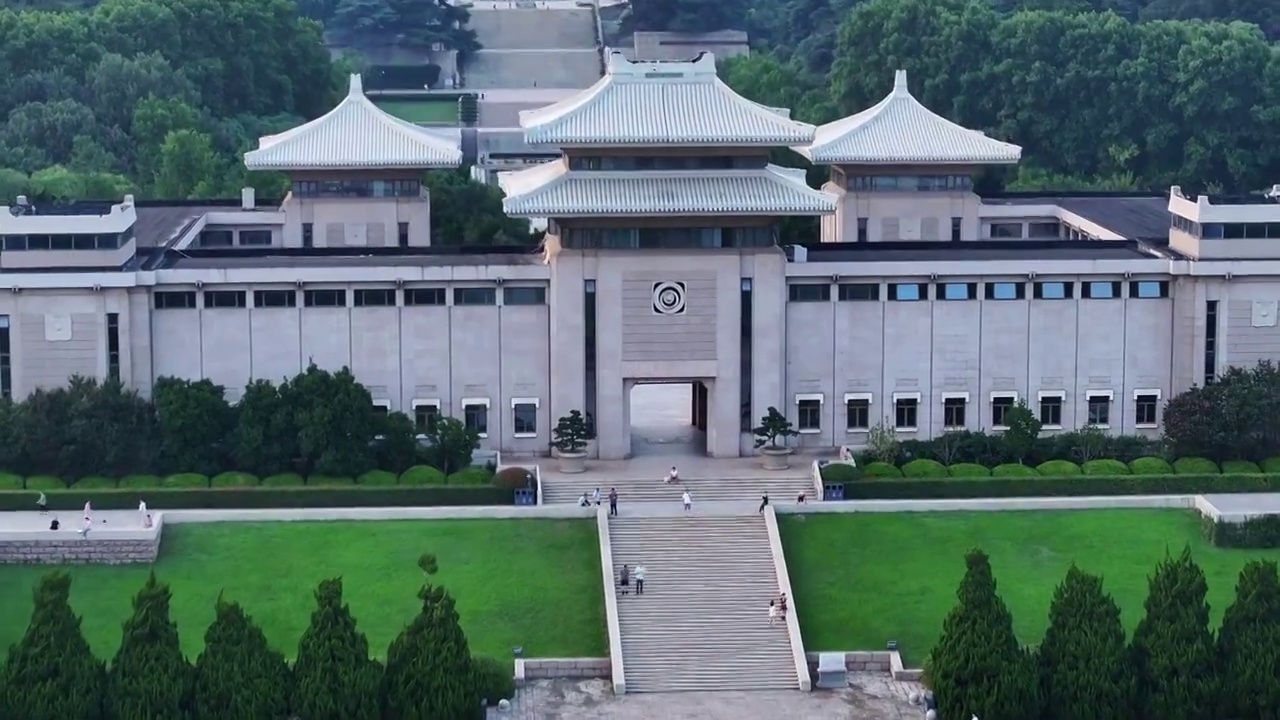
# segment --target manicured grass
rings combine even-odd
[[[375,101],[375,105],[384,111],[400,119],[415,123],[445,123],[456,124],[458,120],[458,104],[456,100],[391,99],[381,99]]]
[[[938,638],[943,620],[955,603],[955,593],[964,570],[963,553],[974,547],[989,553],[1000,593],[1013,615],[1015,630],[1025,644],[1041,641],[1053,592],[1073,561],[1084,571],[1103,575],[1105,588],[1119,602],[1126,626],[1131,632],[1143,615],[1149,576],[1167,551],[1177,553],[1188,544],[1206,574],[1214,626],[1233,599],[1238,571],[1251,558],[1280,559],[1280,551],[1226,550],[1213,547],[1201,537],[1198,518],[1193,513],[1170,510],[1109,510],[1097,511],[785,515],[778,518],[806,651],[882,650],[889,639],[897,640],[907,662],[918,667]]]
[[[472,652],[506,660],[514,646],[524,646],[525,657],[601,657],[607,655],[599,554],[595,523],[582,520],[451,520],[447,521],[222,523],[166,527],[156,574],[173,589],[172,614],[179,627],[185,651],[193,657],[200,651],[218,593],[241,603],[265,631],[271,643],[291,657],[314,609],[313,591],[320,579],[342,576],[345,598],[378,657],[420,607],[416,594],[424,578],[416,563],[422,552],[435,553],[441,570],[435,577],[454,597]],[[94,651],[108,659],[120,643],[121,623],[131,614],[131,598],[146,580],[147,567],[73,566],[72,602]],[[20,639],[29,621],[33,583],[48,567],[0,566],[0,649]]]

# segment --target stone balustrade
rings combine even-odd
[[[847,670],[851,672],[882,672],[890,674],[894,680],[904,682],[916,682],[920,680],[923,670],[904,667],[900,653],[896,651],[853,651],[844,653]],[[816,678],[820,653],[809,652],[806,656],[811,677]]]
[[[612,664],[610,658],[565,658],[519,659],[515,660],[515,679],[517,686],[523,685],[526,681],[565,678],[581,679],[610,678],[612,673]]]
[[[162,513],[153,514],[152,527],[143,527],[136,512],[109,511],[94,514],[95,525],[84,535],[75,522],[80,519],[72,513],[63,513],[64,526],[57,530],[47,529],[52,516],[33,513],[9,513],[11,520],[0,527],[0,564],[138,564],[155,562],[159,555],[163,523]]]

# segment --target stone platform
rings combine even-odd
[[[93,528],[82,535],[83,517],[79,511],[45,512],[11,512],[0,515],[0,564],[126,564],[155,562],[159,554],[163,523],[162,513],[152,513],[152,527],[146,529],[137,511],[109,511],[93,512]],[[56,516],[62,526],[57,530],[50,530],[49,525]]]

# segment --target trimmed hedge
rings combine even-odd
[[[1208,459],[1196,457],[1186,457],[1176,460],[1173,464],[1174,470],[1176,474],[1198,475],[1206,475],[1219,474],[1219,469],[1216,463]]]
[[[49,476],[31,476],[26,479],[25,485],[28,490],[46,491],[53,490],[61,490],[66,489],[66,485],[60,478]]]
[[[207,476],[195,473],[179,473],[164,478],[162,482],[162,487],[169,488],[184,488],[193,489],[210,487],[210,480]]]
[[[491,482],[496,486],[513,489],[522,489],[536,486],[536,479],[533,473],[527,468],[515,466],[509,466],[497,471],[493,476]]]
[[[1096,459],[1086,462],[1081,466],[1081,470],[1084,475],[1096,476],[1100,475],[1107,476],[1118,476],[1129,475],[1130,471],[1128,465],[1120,461],[1111,459]]]
[[[973,478],[959,482],[954,479],[883,479],[872,482],[849,482],[844,485],[844,500],[909,499],[966,499],[1015,497],[1098,496],[1264,492],[1280,492],[1280,475],[1193,475],[1175,474],[1160,476],[1107,476],[1103,475],[1055,477],[1007,477]]]
[[[1280,548],[1280,515],[1265,515],[1250,518],[1240,522],[1232,522],[1214,521],[1208,518],[1204,518],[1203,527],[1206,538],[1217,547],[1240,549],[1269,549]]]
[[[381,487],[394,486],[397,482],[398,478],[396,474],[392,472],[379,470],[373,470],[363,474],[356,479],[357,484],[363,486],[377,486]]]
[[[954,478],[972,478],[987,477],[991,476],[992,471],[982,465],[975,463],[956,463],[947,468],[949,475]]]
[[[443,485],[446,479],[444,473],[432,466],[424,465],[417,465],[405,470],[399,477],[398,484],[415,486],[428,485]]]
[[[0,490],[20,490],[24,488],[24,478],[18,475],[7,473],[0,473]]]
[[[1156,457],[1144,457],[1135,459],[1129,463],[1129,470],[1132,475],[1167,475],[1174,474],[1174,469],[1167,461],[1162,458]]]
[[[152,475],[132,475],[124,477],[118,482],[118,487],[122,489],[136,489],[157,488],[161,487],[162,481],[160,477]]]
[[[820,471],[823,482],[830,484],[838,484],[856,482],[863,477],[862,469],[854,465],[847,463],[830,463],[825,465],[821,466]]]
[[[257,476],[249,473],[231,471],[218,474],[210,479],[210,486],[214,488],[255,487],[259,486],[261,482]]]
[[[151,509],[214,509],[387,507],[485,505],[514,505],[513,490],[488,485],[456,486],[441,485],[422,487],[271,487],[204,489],[154,488],[140,492],[136,490],[49,490],[47,494],[50,510],[77,510],[90,500],[97,510],[134,509],[143,498]],[[30,491],[0,491],[0,511],[31,510],[37,495]]]
[[[289,488],[297,488],[305,485],[305,481],[303,477],[296,473],[281,473],[262,479],[262,487]]]
[[[992,469],[991,475],[998,478],[1009,477],[1025,478],[1028,477],[1040,477],[1040,473],[1034,468],[1026,465],[1015,463],[1008,463],[999,465]]]
[[[1259,474],[1263,472],[1262,468],[1258,464],[1245,460],[1231,460],[1222,462],[1221,469],[1222,474]]]
[[[1082,473],[1081,467],[1072,462],[1063,460],[1052,460],[1043,463],[1036,467],[1036,471],[1042,476],[1049,477],[1063,477],[1081,475]]]
[[[310,487],[343,486],[355,485],[355,479],[351,477],[344,477],[317,475],[312,475],[307,479],[305,484]]]
[[[917,459],[906,463],[902,466],[901,470],[904,477],[916,479],[937,478],[944,478],[949,476],[946,466],[932,459]]]
[[[1280,474],[1280,457],[1271,457],[1263,461],[1262,466],[1263,472],[1269,474]]]
[[[73,485],[74,488],[82,490],[101,489],[113,489],[117,487],[117,482],[115,479],[101,476],[87,476],[76,481]]]
[[[448,476],[446,480],[446,484],[453,485],[478,485],[490,483],[493,479],[493,473],[482,467],[469,467],[463,469]]]
[[[862,470],[862,475],[867,478],[876,479],[902,479],[903,473],[900,469],[893,465],[888,463],[876,461],[867,464]]]

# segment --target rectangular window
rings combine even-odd
[[[446,305],[446,292],[444,288],[409,288],[404,290],[404,304],[407,306],[437,306]]]
[[[1028,224],[1028,230],[1027,237],[1033,239],[1059,239],[1061,231],[1059,222],[1033,222]]]
[[[271,230],[241,230],[239,236],[239,244],[242,246],[270,246],[274,243]]]
[[[838,301],[878,301],[880,298],[880,285],[877,283],[842,283],[838,285]]]
[[[1033,298],[1039,300],[1049,300],[1072,299],[1074,296],[1074,283],[1070,282],[1049,281],[1047,282],[1036,282],[1033,286]]]
[[[313,248],[313,223],[302,223],[302,248]]]
[[[966,414],[967,398],[958,396],[956,397],[944,397],[943,401],[944,419],[944,429],[963,429],[966,425]]]
[[[749,433],[753,430],[753,355],[752,351],[753,325],[753,281],[749,278],[742,278],[740,286],[740,432]]]
[[[538,403],[536,399],[523,398],[517,398],[512,400],[513,414],[513,435],[518,438],[528,438],[537,436],[537,421]]]
[[[824,283],[820,284],[814,283],[797,283],[789,285],[789,300],[792,302],[823,302],[830,301],[831,297],[831,285]]]
[[[245,308],[247,305],[247,293],[244,291],[230,290],[223,290],[219,291],[204,291],[203,295],[204,305],[205,308]]]
[[[106,317],[107,341],[107,375],[109,380],[120,381],[120,352],[119,313],[108,313]]]
[[[196,293],[193,291],[156,291],[153,296],[154,297],[155,309],[192,309],[197,307],[196,300]]]
[[[289,308],[296,307],[297,303],[297,293],[293,290],[259,290],[254,292],[254,307],[259,308]]]
[[[814,397],[802,397],[797,399],[797,430],[801,432],[819,432],[821,428],[822,399]]]
[[[1168,281],[1131,281],[1129,284],[1129,297],[1137,299],[1154,299],[1167,298],[1169,295],[1169,285]]]
[[[888,286],[889,301],[918,301],[927,299],[927,286],[922,283],[893,283]]]
[[[409,222],[400,222],[398,225],[398,247],[405,248],[409,247]]]
[[[976,283],[944,283],[939,286],[938,299],[943,300],[971,300],[976,298]]]
[[[1019,239],[1023,238],[1023,227],[1022,223],[1000,223],[996,222],[990,224],[989,237],[995,239]]]
[[[8,315],[0,315],[0,398],[12,398],[11,359],[10,319]]]
[[[1046,394],[1042,393],[1039,399],[1039,419],[1043,427],[1050,428],[1060,428],[1062,424],[1063,395],[1059,394]]]
[[[487,399],[463,399],[464,425],[467,429],[475,431],[482,437],[488,437],[488,417],[489,405]]]
[[[1009,411],[1016,406],[1017,400],[1017,395],[1011,394],[993,394],[991,398],[991,418],[992,426],[996,428],[1006,428],[1006,416]]]
[[[234,242],[234,233],[230,230],[204,230],[199,235],[199,240],[198,245],[202,248],[228,248],[233,246]]]
[[[1020,300],[1025,299],[1025,284],[1020,282],[989,282],[985,284],[985,299],[990,300]]]
[[[1207,386],[1212,383],[1216,376],[1216,341],[1218,325],[1218,300],[1208,300],[1206,303],[1205,340],[1204,355],[1203,384]]]
[[[916,430],[918,427],[918,410],[919,400],[915,397],[898,397],[894,399],[895,413],[895,428],[899,430]]]
[[[1120,287],[1121,283],[1118,281],[1093,281],[1083,283],[1082,297],[1088,299],[1114,299],[1120,297]]]
[[[420,433],[434,429],[436,422],[440,416],[440,400],[414,399],[412,403],[412,407],[415,426]]]
[[[358,289],[354,290],[354,306],[359,307],[387,307],[396,305],[396,290],[388,288],[376,288],[374,289]]]
[[[858,242],[867,242],[868,238],[868,218],[857,218],[857,233],[856,237]]]
[[[546,305],[546,288],[540,287],[503,287],[503,305]]]
[[[374,415],[378,417],[385,418],[390,414],[391,408],[391,404],[389,400],[381,399],[374,399],[372,402],[372,407]]]
[[[453,301],[454,305],[496,305],[496,288],[472,287],[466,287],[464,288],[454,288]]]
[[[346,291],[341,289],[319,289],[304,291],[304,307],[345,307],[347,303]]]
[[[846,431],[862,431],[869,430],[870,424],[870,407],[871,401],[870,397],[846,396],[845,402],[846,410]]]
[[[1110,427],[1110,412],[1112,401],[1112,394],[1095,392],[1086,394],[1087,401],[1088,425],[1102,427]]]
[[[951,217],[951,241],[958,242],[962,240],[962,218],[958,217]]]
[[[1137,390],[1135,394],[1135,424],[1139,427],[1156,427],[1158,423],[1158,411],[1160,400],[1160,392],[1151,390]]]
[[[597,403],[597,389],[596,385],[597,373],[596,324],[596,282],[592,279],[586,279],[583,286],[584,298],[583,328],[584,332],[584,417],[589,437],[595,438],[595,428],[594,421]]]

